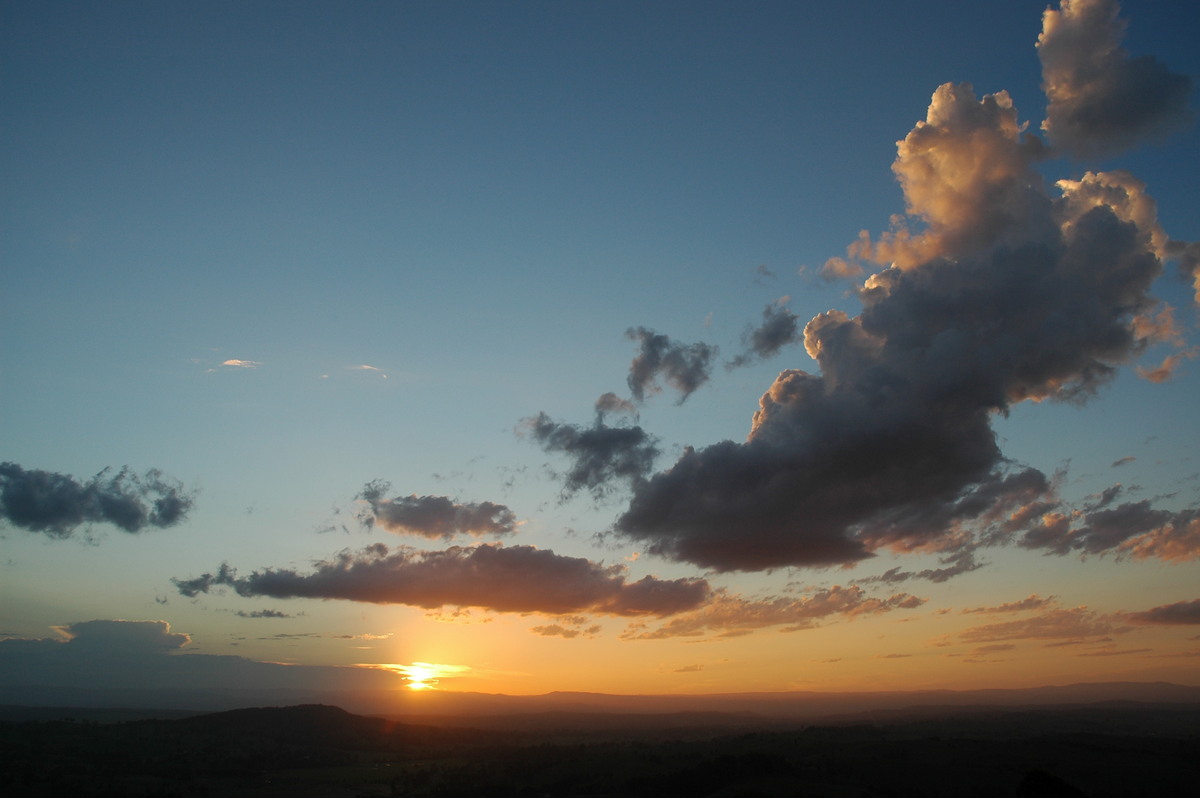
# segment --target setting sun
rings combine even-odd
[[[414,662],[410,664],[388,664],[376,666],[366,666],[380,668],[398,673],[405,679],[407,689],[415,691],[431,690],[436,689],[441,679],[449,675],[462,674],[470,671],[469,667],[423,662]]]

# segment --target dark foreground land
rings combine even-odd
[[[1200,707],[1115,703],[1051,708],[928,708],[788,729],[754,725],[752,718],[709,714],[627,717],[627,728],[610,716],[597,726],[580,714],[540,718],[536,726],[478,729],[413,724],[350,714],[335,707],[317,705],[239,710],[202,715],[135,720],[63,709],[0,708],[0,796],[348,796],[706,796],[726,798],[782,796],[1193,796],[1200,787]]]

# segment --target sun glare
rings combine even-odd
[[[437,686],[443,677],[463,674],[470,671],[470,667],[422,662],[414,662],[410,664],[388,664],[373,666],[393,671],[402,675],[409,690],[418,691],[439,689]]]

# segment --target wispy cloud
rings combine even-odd
[[[1033,639],[1037,640],[1076,639],[1101,636],[1128,631],[1128,627],[1124,625],[1115,617],[1098,613],[1082,606],[1072,608],[1054,609],[1026,618],[975,627],[962,632],[959,636],[964,642],[979,643],[1013,640]]]
[[[1129,621],[1140,624],[1171,625],[1195,625],[1200,624],[1200,599],[1188,601],[1182,601],[1171,604],[1156,607],[1140,612],[1129,613],[1124,617]]]
[[[800,598],[781,596],[759,599],[749,599],[722,591],[716,592],[709,601],[695,610],[678,615],[653,630],[636,624],[621,636],[627,639],[662,639],[671,637],[713,635],[724,637],[740,636],[763,628],[784,627],[783,631],[796,631],[814,627],[822,620],[832,616],[845,617],[883,613],[898,609],[912,609],[924,603],[924,599],[905,593],[896,594],[882,598],[870,596],[858,586],[834,586]]]
[[[985,614],[1022,612],[1045,609],[1055,605],[1057,601],[1056,596],[1042,597],[1036,594],[1031,595],[1018,601],[1003,603],[999,605],[970,608],[962,610],[963,614],[985,613]]]

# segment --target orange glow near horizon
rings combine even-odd
[[[385,664],[365,666],[390,670],[399,674],[405,679],[407,689],[414,691],[437,690],[437,686],[442,678],[453,675],[460,675],[470,672],[470,668],[465,666],[420,662],[414,662],[409,664]]]

